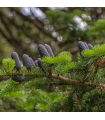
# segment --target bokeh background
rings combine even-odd
[[[87,43],[91,43],[94,47],[95,44],[103,44],[105,40],[104,35],[105,37],[105,19],[104,21],[105,15],[105,8],[101,7],[10,7],[1,7],[0,10],[0,66],[1,68],[2,60],[3,58],[10,57],[12,51],[16,51],[21,59],[21,58],[23,54],[27,54],[34,59],[34,60],[38,58],[39,54],[37,48],[38,44],[46,44],[50,45],[53,51],[55,56],[62,51],[68,51],[72,53],[73,55],[73,60],[77,60],[76,59],[79,53],[77,43],[79,40],[83,41]]]

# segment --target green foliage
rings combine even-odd
[[[0,71],[0,76],[5,75],[7,74],[1,70]]]
[[[6,72],[11,72],[15,66],[15,60],[14,60],[11,58],[6,58],[8,59],[3,59],[2,64],[3,62],[3,65],[6,70]]]
[[[67,26],[68,23],[70,23],[74,25],[75,27],[76,24],[74,20],[72,19],[76,16],[74,15],[77,15],[81,17],[82,14],[84,14],[88,15],[89,14],[85,12],[77,9],[75,9],[72,13],[68,13],[66,14],[63,12],[59,10],[53,11],[48,11],[46,12],[48,20],[49,20],[49,24],[54,24],[54,23],[59,25],[66,24],[63,26]],[[63,27],[62,25],[61,27]]]
[[[44,71],[42,71],[42,69],[38,67],[34,68],[32,66],[31,71],[27,70],[25,66],[22,66],[20,73],[12,69],[15,67],[15,61],[9,58],[7,59],[3,59],[3,65],[5,69],[0,72],[1,77],[3,75],[12,76],[12,74],[24,74],[25,76],[25,80],[21,83],[16,82],[10,79],[8,81],[2,82],[0,84],[0,93],[1,101],[5,101],[6,105],[8,100],[13,103],[17,110],[18,111],[49,111],[64,111],[68,112],[73,111],[104,111],[103,99],[104,97],[104,92],[102,93],[103,88],[100,85],[96,90],[94,85],[89,87],[90,86],[69,85],[63,85],[64,83],[60,81],[62,80],[46,77],[51,73],[57,72],[57,74],[62,75],[69,78],[77,81],[82,82],[86,81],[94,83],[105,83],[105,74],[104,76],[105,69],[103,68],[99,69],[97,72],[94,68],[94,62],[104,56],[105,50],[104,45],[98,45],[94,46],[93,50],[84,50],[81,54],[83,55],[78,57],[78,61],[77,62],[73,62],[71,58],[71,54],[68,52],[62,52],[55,57],[54,58],[48,57],[46,57],[42,58]],[[10,107],[8,103],[8,108]],[[100,103],[101,99],[102,103]],[[3,109],[0,110],[3,111]],[[99,102],[100,104],[98,105]]]
[[[101,20],[96,21],[94,26],[91,26],[88,32],[87,31],[88,36],[94,37],[98,39],[103,38],[105,37],[104,35],[105,33],[105,20],[103,19],[99,19]]]
[[[104,53],[105,51],[105,44],[101,45],[95,45],[93,49],[94,50],[84,50],[82,53],[83,57],[87,57],[87,59],[91,57],[101,56],[105,55]]]
[[[57,73],[62,74],[68,72],[70,72],[70,70],[74,70],[77,69],[78,65],[77,62],[73,62],[69,63],[69,62],[66,64],[61,65],[63,64],[61,64],[57,65],[56,69]]]
[[[73,40],[75,41],[76,40],[77,42],[78,38],[83,37],[85,37],[86,40],[86,35],[85,33],[88,28],[87,27],[85,31],[84,31],[79,27],[78,23],[75,19],[75,17],[77,17],[81,18],[81,21],[85,21],[90,24],[91,23],[92,25],[92,21],[90,22],[91,21],[81,17],[83,16],[81,15],[85,14],[87,16],[90,14],[86,12],[78,9],[74,9],[74,11],[73,9],[71,13],[71,11],[65,14],[66,13],[60,10],[50,11],[51,10],[47,11],[46,12],[46,16],[48,20],[48,22],[46,22],[46,26],[50,26],[49,25],[53,26],[53,30],[51,31],[56,31],[60,37],[60,35],[62,36],[64,41],[68,41],[65,44],[66,47],[68,47],[69,50],[70,46],[71,45],[66,44],[69,43],[70,39],[71,41]],[[66,49],[68,48],[64,48]]]
[[[42,62],[48,64],[54,64],[52,65],[66,62],[70,62],[72,60],[71,55],[69,52],[64,51],[62,52],[55,57],[54,58],[50,57],[44,57],[42,58]]]
[[[77,8],[73,7],[68,7],[66,8],[55,8],[58,10],[52,10],[49,8],[39,8],[46,12],[46,18],[41,19],[37,18],[33,23],[32,18],[36,19],[33,13],[33,9],[30,13],[30,15],[24,16],[21,12],[23,8],[0,8],[1,21],[0,22],[1,29],[0,30],[1,35],[0,38],[0,78],[0,111],[24,111],[22,112],[29,111],[37,112],[42,111],[57,112],[61,111],[68,112],[88,112],[92,111],[97,112],[105,111],[105,88],[103,84],[105,84],[105,63],[101,60],[105,59],[105,44],[101,45],[94,45],[97,43],[104,43],[105,23],[104,16],[105,8],[98,7],[98,8],[88,8],[81,7]],[[27,70],[24,65],[19,72],[15,70],[15,62],[10,58],[10,53],[13,51],[17,51],[20,58],[25,51],[31,57],[35,60],[38,56],[37,46],[39,43],[46,44],[50,44],[56,58],[46,57],[42,58],[44,72],[40,67],[33,68],[32,66],[31,71]],[[78,53],[77,44],[78,39],[84,41],[88,43],[90,42],[94,46],[93,50],[84,50],[76,61]],[[25,76],[25,80],[21,83],[13,81],[11,78],[13,75],[17,75],[19,74]],[[67,81],[73,80],[81,84],[73,84],[62,81],[64,78],[69,80]],[[85,82],[88,83],[95,84],[95,86],[82,86]],[[55,74],[55,78],[51,77]],[[7,57],[9,59],[2,59]],[[81,24],[78,24],[80,20]],[[73,53],[73,56],[69,53]],[[69,50],[70,52],[65,52]],[[98,65],[95,65],[96,62]],[[62,52],[59,54],[57,53]],[[61,37],[61,39],[58,38]]]
[[[36,78],[30,81],[25,84],[25,87],[30,88],[31,85],[31,88],[41,89],[42,88],[46,85],[50,83],[49,82],[51,81],[47,80],[47,78]]]
[[[3,59],[2,63],[4,68],[3,70],[0,70],[0,76],[8,76],[11,78],[6,81],[0,82],[0,111],[4,111],[10,109],[10,111],[33,111],[37,112],[42,111],[48,111],[55,112],[62,111],[69,112],[73,111],[74,112],[105,111],[105,87],[100,85],[105,83],[105,68],[98,64],[98,69],[95,69],[94,64],[96,60],[102,60],[105,55],[105,44],[101,45],[95,45],[93,50],[84,50],[79,57],[77,61],[72,61],[72,55],[68,52],[64,51],[59,54],[54,58],[50,57],[43,57],[42,59],[44,72],[40,67],[33,68],[32,66],[31,71],[27,70],[25,66],[22,66],[21,70],[22,71],[18,72],[14,69],[15,65],[15,61],[10,58],[6,59]],[[67,13],[60,10],[52,11],[47,11],[46,14],[48,22],[46,24],[47,27],[52,27],[51,32],[57,32],[58,36],[63,36],[64,48],[62,47],[61,52],[63,48],[64,49],[70,49],[73,44],[67,44],[71,41],[76,41],[80,38],[87,40],[91,38],[94,39],[104,40],[104,36],[105,30],[104,26],[105,20],[103,19],[95,22],[91,20],[87,19],[90,15],[86,12],[78,9],[74,9]],[[71,79],[80,82],[78,83],[91,82],[92,84],[96,84],[99,86],[80,86],[79,84],[75,85],[67,84],[58,77],[62,77]],[[12,75],[16,75],[21,74],[25,76],[25,80],[22,83],[16,82],[11,79]],[[88,26],[85,30],[82,30],[75,19],[76,17],[80,17],[81,21],[86,22],[87,26],[90,25],[90,29]],[[36,33],[29,31],[36,35],[39,30],[34,29]],[[25,38],[24,34],[20,34],[21,38]],[[56,78],[52,78],[52,74],[57,75]],[[32,24],[24,23],[29,26],[33,26]],[[4,104],[6,104],[7,109],[3,108]],[[1,26],[6,32],[4,33],[8,34],[5,28]],[[38,34],[36,38],[40,38]],[[15,108],[11,110],[11,106]],[[45,37],[45,41],[49,42],[48,41]],[[85,17],[81,16],[85,15]]]

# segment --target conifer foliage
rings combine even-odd
[[[36,60],[34,60],[27,55],[23,54],[21,63],[18,56],[17,52],[12,52],[11,54],[11,58],[3,59],[2,63],[4,67],[4,69],[0,71],[0,76],[8,76],[8,80],[0,82],[0,92],[1,100],[1,104],[0,111],[33,111],[37,112],[38,111],[65,112],[78,112],[76,111],[82,112],[87,111],[85,112],[96,111],[105,111],[105,57],[105,44],[101,45],[95,45],[94,48],[91,44],[80,41],[78,41],[78,48],[80,52],[80,54],[77,62],[73,61],[72,60],[72,55],[68,51],[64,51],[60,53],[56,56],[54,58],[54,55],[49,45],[44,44],[46,45],[39,44],[38,49],[41,57]],[[6,108],[3,107],[3,104],[5,104]]]

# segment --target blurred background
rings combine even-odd
[[[49,44],[53,51],[55,56],[62,51],[68,51],[73,55],[72,57],[75,62],[77,60],[76,59],[79,54],[79,52],[77,44],[79,40],[92,44],[93,46],[96,44],[101,44],[105,43],[105,8],[101,7],[11,7],[1,7],[0,10],[0,66],[1,68],[3,58],[11,57],[11,52],[15,50],[18,54],[21,60],[23,54],[27,54],[35,60],[39,57],[38,48],[37,50],[38,44]]]

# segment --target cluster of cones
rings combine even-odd
[[[39,67],[44,71],[42,66],[43,64],[41,60],[42,57],[46,56],[51,57],[52,57],[53,59],[54,55],[49,45],[45,44],[46,45],[39,44],[38,47],[39,54],[39,58],[37,60],[33,61],[33,59],[26,54],[23,54],[22,59],[23,66],[26,66],[27,69],[31,71],[31,70],[32,65],[35,69],[35,67]],[[21,70],[21,66],[22,66],[17,53],[16,52],[12,52],[11,57],[11,58],[15,60],[16,66],[14,67],[18,70],[16,71],[19,71]],[[90,44],[86,44],[85,42],[79,41],[78,42],[78,46],[80,53],[81,56],[81,52],[86,49],[93,49],[93,46]],[[25,79],[25,77],[21,75],[16,75],[12,76],[12,78],[14,81],[21,82]],[[104,60],[99,61],[101,60],[95,62],[94,64],[94,68],[97,69],[98,67],[99,62],[100,62],[103,64],[101,65],[102,67],[104,62],[105,64],[105,60],[103,59]]]
[[[84,42],[80,41],[78,42],[78,46],[80,53],[81,56],[81,52],[86,49],[93,49],[93,46],[91,44],[87,44]]]
[[[81,56],[81,52],[86,49],[93,49],[93,46],[91,44],[87,44],[84,42],[80,41],[78,42],[78,46],[80,53]],[[105,60],[103,56],[103,59],[96,61],[95,61],[94,65],[94,69],[97,70],[100,68],[98,67],[102,68],[105,67]]]
[[[27,69],[31,71],[31,70],[32,65],[35,69],[35,67],[40,67],[43,71],[43,66],[42,68],[43,62],[42,64],[41,58],[45,56],[52,57],[53,59],[54,55],[49,45],[45,44],[45,46],[41,44],[38,45],[39,57],[41,57],[37,59],[39,60],[32,61],[34,60],[26,54],[23,54],[22,59],[23,66],[26,66]],[[17,53],[16,52],[12,52],[11,54],[11,58],[14,59],[16,64],[15,69],[17,69],[17,71],[20,71],[22,66]],[[12,79],[15,81],[20,82],[24,81],[25,77],[21,75],[15,75],[11,77],[13,78]]]

